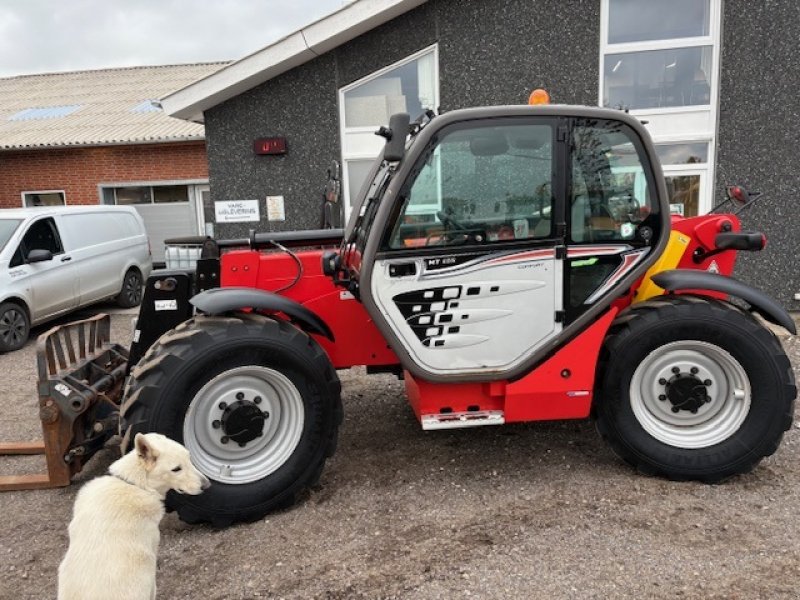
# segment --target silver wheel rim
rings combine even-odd
[[[16,347],[24,343],[27,329],[24,315],[17,309],[11,308],[4,312],[0,317],[0,337],[7,346],[12,347]]]
[[[244,366],[225,371],[213,378],[195,395],[186,413],[183,430],[184,444],[191,453],[193,463],[207,476],[219,482],[230,484],[246,484],[262,479],[279,469],[290,457],[298,445],[302,434],[304,422],[304,407],[302,397],[293,383],[284,375],[276,370],[259,366]],[[219,425],[224,413],[221,403],[229,406],[243,397],[249,401],[260,397],[258,408],[269,413],[263,425],[263,434],[242,446],[230,440],[223,444],[224,432]]]
[[[639,423],[648,434],[660,441],[671,446],[687,449],[706,448],[725,441],[738,431],[748,414],[751,406],[751,389],[749,379],[742,365],[726,351],[715,345],[705,342],[688,340],[669,343],[651,352],[634,371],[630,386],[630,399],[631,407]],[[681,408],[675,413],[673,401],[666,395],[669,388],[663,383],[677,376],[675,369],[684,374],[691,373],[704,384],[708,400],[693,412]]]
[[[141,299],[141,282],[138,274],[134,272],[130,272],[125,279],[123,293],[126,300],[129,304],[137,305]]]

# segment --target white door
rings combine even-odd
[[[403,205],[395,222],[391,224],[387,247],[376,255],[371,275],[371,293],[386,321],[415,363],[428,373],[441,376],[509,371],[518,366],[561,331],[563,325],[557,315],[562,309],[563,287],[563,257],[555,249],[563,244],[554,227],[555,120],[546,118],[519,118],[497,125],[497,119],[444,129],[406,191],[401,193]]]

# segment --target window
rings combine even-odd
[[[548,238],[553,234],[551,228],[553,160],[553,127],[549,124],[532,124],[516,120],[508,125],[454,126],[439,135],[437,145],[429,150],[417,175],[409,187],[403,192],[405,199],[388,246],[396,249],[424,246],[450,246]]]
[[[15,232],[22,220],[16,219],[0,219],[0,251],[2,251]]]
[[[721,0],[601,0],[600,82],[599,103],[604,106],[627,108],[644,121],[656,144],[671,200],[671,209],[676,215],[695,216],[708,211],[713,205],[717,118],[721,16]]]
[[[345,208],[349,211],[369,172],[372,162],[382,152],[385,140],[373,134],[379,127],[387,125],[392,114],[406,111],[415,119],[429,109],[436,109],[438,105],[438,68],[437,47],[433,46],[340,89],[340,122],[342,139],[343,193]]]
[[[53,206],[60,206],[65,205],[65,191],[47,191],[22,192],[22,203],[24,207]]]
[[[640,110],[710,105],[714,73],[716,22],[712,17],[712,9],[717,8],[719,0],[674,0],[668,3],[661,0],[603,0],[604,11],[601,46],[601,62],[602,76],[601,105]]]
[[[654,196],[642,165],[646,163],[641,146],[623,124],[614,122],[590,121],[579,120],[573,129],[571,145],[572,167],[570,202],[570,229],[571,241],[577,243],[620,242],[633,243],[637,241],[637,228],[646,219],[653,223],[659,206],[653,202]]]
[[[37,221],[32,224],[24,235],[10,262],[9,267],[15,267],[23,264],[31,251],[39,249],[50,251],[54,256],[63,253],[63,248],[57,228],[52,218],[45,218]]]
[[[656,152],[661,162],[665,177],[669,199],[671,213],[687,217],[697,216],[705,211],[706,207],[701,206],[707,183],[709,168],[708,162],[709,148],[709,143],[695,142],[691,143],[668,143],[656,144]]]
[[[110,187],[102,188],[103,204],[118,205],[154,204],[189,202],[189,193],[187,185],[143,186]]]
[[[605,85],[603,104],[607,106],[640,109],[709,105],[711,88],[710,82],[712,47],[691,47],[665,50],[654,50],[621,54],[606,54],[604,63]]]
[[[708,0],[671,0],[667,3],[662,0],[612,0],[609,4],[609,28],[608,41],[612,44],[654,40],[675,39],[709,36],[710,31],[710,6]]]

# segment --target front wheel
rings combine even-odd
[[[598,429],[619,456],[642,471],[679,480],[692,479],[713,483],[750,470],[762,459],[776,452],[784,431],[791,426],[796,389],[790,363],[777,338],[749,315],[726,303],[693,297],[671,297],[637,305],[619,318],[607,339],[601,369],[601,396],[595,410]]]
[[[342,415],[339,382],[326,354],[313,339],[288,323],[251,315],[232,317],[198,317],[163,335],[133,371],[123,401],[123,425],[130,427],[129,440],[137,432],[157,431],[185,444],[196,467],[214,482],[211,488],[199,496],[168,495],[167,506],[176,509],[180,517],[189,522],[207,521],[217,526],[260,518],[272,510],[292,505],[301,491],[317,482],[327,457],[332,456]]]

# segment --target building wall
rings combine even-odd
[[[800,4],[792,0],[771,0],[767,2],[752,2],[748,0],[726,0],[724,4],[717,172],[716,176],[717,198],[724,199],[724,185],[734,182],[766,194],[752,209],[742,212],[743,227],[766,232],[769,241],[765,251],[757,253],[740,253],[736,276],[773,294],[786,308],[800,310],[800,302],[794,300],[794,294],[800,292],[800,268],[797,263],[800,252],[800,228],[797,215],[800,208],[800,173],[798,167],[798,145],[797,120],[800,109],[797,90],[800,59],[800,47],[797,43],[796,25],[800,20]]]
[[[95,204],[99,202],[98,183],[119,183],[126,182],[207,179],[208,172],[204,142],[191,143],[130,146],[119,146],[19,151],[8,151],[0,153],[0,208],[22,207],[21,193],[25,191],[50,190],[64,190],[67,204]]]
[[[255,225],[260,231],[317,228],[326,167],[340,157],[338,89],[433,44],[438,42],[441,109],[445,111],[468,106],[524,103],[532,88],[546,87],[556,103],[597,105],[600,37],[600,0],[431,0],[420,7],[320,57],[216,107],[205,113],[212,200],[257,199],[262,203],[262,223],[219,225],[218,236],[240,237]],[[716,199],[722,199],[725,183],[734,182],[766,192],[766,198],[743,215],[745,227],[764,231],[771,242],[763,253],[741,253],[736,276],[771,293],[785,306],[800,310],[794,294],[800,292],[800,271],[794,263],[800,251],[796,222],[799,181],[794,123],[798,110],[795,74],[800,55],[793,27],[800,19],[800,4],[791,0],[771,0],[761,3],[744,0],[725,0],[723,5],[719,119],[717,140]],[[271,135],[287,136],[290,153],[281,157],[254,156],[252,140]],[[266,195],[284,195],[287,220],[282,223],[267,222],[263,205]]]
[[[599,54],[600,0],[430,0],[426,4],[357,38],[324,55],[205,112],[212,201],[258,199],[262,205],[260,231],[318,228],[327,166],[341,155],[338,116],[338,89],[438,42],[441,108],[447,110],[471,106],[525,103],[532,88],[546,87],[558,103],[596,104]],[[286,156],[255,156],[252,149],[253,139],[270,136],[286,136],[289,148]],[[287,221],[269,223],[264,216],[264,202],[267,195],[284,195]],[[218,225],[217,234],[223,237],[241,237],[254,223]]]

